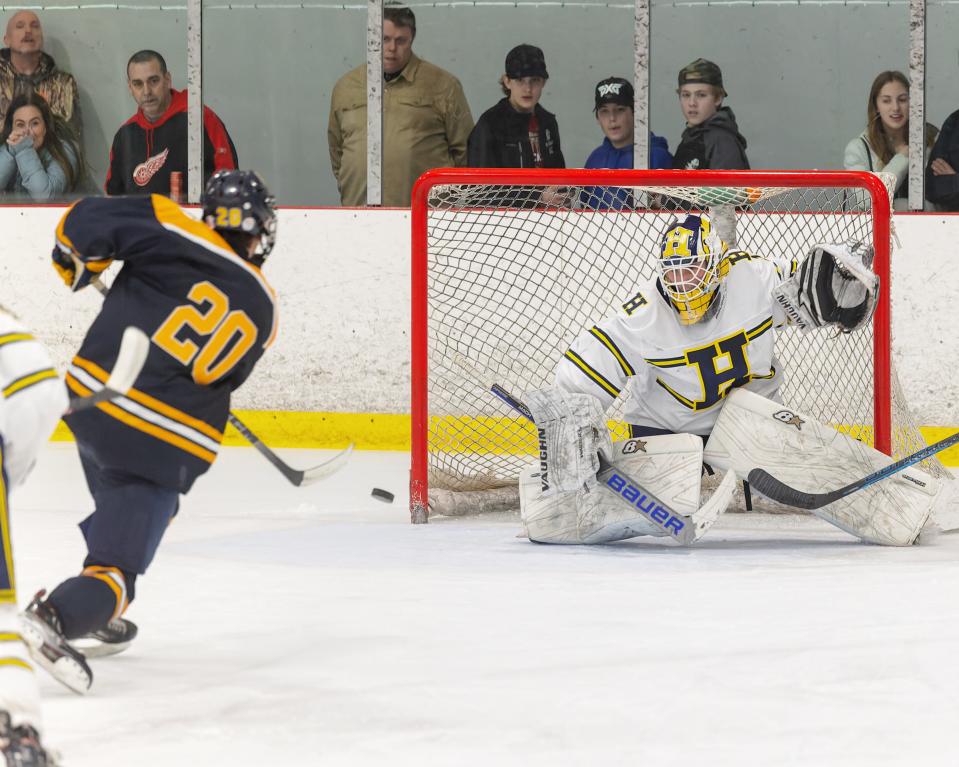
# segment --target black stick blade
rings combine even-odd
[[[748,481],[752,489],[773,500],[786,505],[809,510],[817,509],[841,497],[832,498],[833,493],[816,494],[800,491],[787,485],[761,468],[755,468],[748,473]]]

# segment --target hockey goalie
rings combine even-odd
[[[553,387],[526,393],[524,400],[538,429],[539,457],[520,474],[521,513],[530,541],[593,545],[642,535],[673,536],[680,544],[697,541],[729,504],[737,479],[744,480],[751,469],[761,467],[787,483],[817,489],[837,487],[892,463],[888,456],[782,403],[779,393],[783,372],[774,350],[777,331],[788,323],[805,331],[828,326],[849,334],[870,322],[878,299],[879,280],[871,270],[872,249],[858,244],[815,244],[802,262],[733,249],[718,235],[707,213],[671,220],[658,246],[657,278],[644,285],[616,314],[581,333],[557,365]],[[900,546],[914,543],[936,509],[953,504],[952,484],[913,468],[813,512],[821,518],[869,543]],[[630,428],[630,439],[611,444],[604,413],[632,381],[624,417]],[[727,473],[712,497],[700,507],[703,464]]]

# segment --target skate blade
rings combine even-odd
[[[24,620],[21,626],[21,632],[33,660],[47,671],[52,677],[72,691],[81,695],[85,694],[92,684],[92,673],[74,658],[67,654],[63,654],[53,646],[47,643],[41,630],[33,626],[29,620]]]
[[[71,645],[86,658],[96,658],[107,657],[118,654],[124,651],[132,644],[132,640],[123,642],[111,643],[106,643],[91,637],[86,637],[71,642]]]

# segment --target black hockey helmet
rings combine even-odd
[[[221,170],[211,176],[201,197],[202,216],[207,225],[220,232],[237,232],[260,237],[260,245],[252,259],[257,264],[262,263],[272,250],[275,243],[277,223],[275,200],[258,174],[248,170]]]

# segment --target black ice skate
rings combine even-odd
[[[10,767],[56,767],[57,762],[56,758],[45,750],[36,731],[28,725],[23,725],[13,728],[10,716],[8,712],[0,710],[0,754],[4,757],[0,764]]]
[[[72,643],[74,647],[78,650],[87,658],[103,657],[117,654],[127,649],[137,635],[138,629],[136,624],[126,618],[116,618],[100,629]]]
[[[93,675],[83,655],[71,646],[63,634],[59,618],[54,610],[42,600],[46,591],[40,590],[21,616],[21,629],[32,658],[56,679],[73,691],[79,694],[84,694],[92,684]]]

